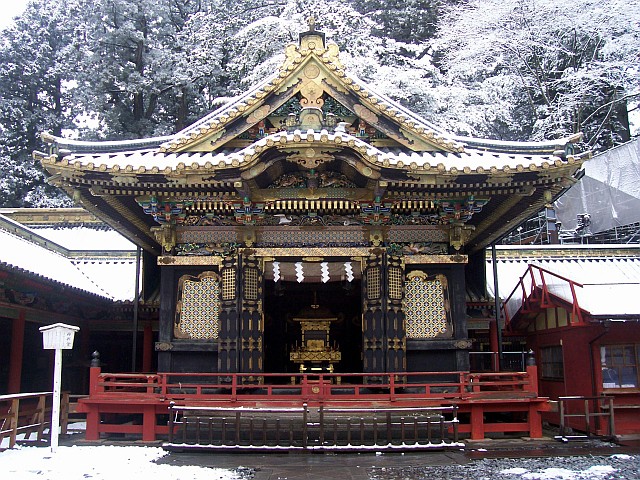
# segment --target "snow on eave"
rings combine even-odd
[[[563,150],[567,144],[574,143],[582,139],[583,134],[579,133],[570,136],[555,140],[531,142],[508,141],[459,136],[455,135],[451,138],[466,146],[480,150],[507,152],[512,152],[553,153],[560,149]]]
[[[109,141],[84,141],[68,139],[52,135],[45,132],[40,135],[42,140],[53,147],[54,152],[67,153],[65,150],[69,153],[76,152],[101,152],[118,151],[124,148],[128,149],[137,150],[146,149],[154,147],[156,148],[174,136],[169,136],[155,137],[140,139]]]
[[[155,151],[132,151],[87,155],[70,155],[61,159],[54,156],[43,158],[42,162],[45,167],[52,166],[58,169],[80,170],[117,174],[119,183],[124,183],[126,178],[138,179],[141,174],[201,173],[234,168],[245,168],[257,160],[260,153],[269,148],[281,148],[285,146],[315,145],[350,148],[357,152],[366,160],[379,167],[453,175],[466,174],[511,174],[528,171],[532,172],[545,171],[556,168],[579,168],[583,160],[578,156],[568,156],[566,160],[552,155],[528,154],[511,154],[473,150],[462,152],[415,152],[410,150],[394,151],[384,148],[378,148],[346,132],[332,132],[324,129],[319,132],[313,130],[273,133],[240,150],[232,152],[177,152],[159,153]]]

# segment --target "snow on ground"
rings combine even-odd
[[[1,478],[15,480],[117,480],[124,479],[147,480],[229,480],[243,478],[231,470],[193,466],[158,465],[153,462],[167,454],[162,448],[156,447],[122,446],[61,446],[53,455],[49,447],[18,447],[0,453],[0,466]]]

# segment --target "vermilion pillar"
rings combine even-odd
[[[24,336],[25,332],[26,315],[24,310],[20,310],[18,318],[12,322],[12,330],[9,368],[8,389],[8,393],[20,393],[21,385],[21,375],[23,359]]]

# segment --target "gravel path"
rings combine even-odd
[[[465,465],[429,466],[395,467],[374,467],[370,469],[369,480],[418,480],[422,479],[435,480],[573,480],[640,480],[640,455],[615,454],[607,456],[587,456],[505,459],[487,459],[477,460]]]

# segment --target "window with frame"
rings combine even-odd
[[[601,363],[603,388],[638,388],[639,383],[638,370],[640,355],[640,344],[623,344],[619,345],[607,345],[601,346]]]
[[[555,345],[540,348],[540,355],[541,378],[548,380],[564,380],[564,367],[562,345]]]

